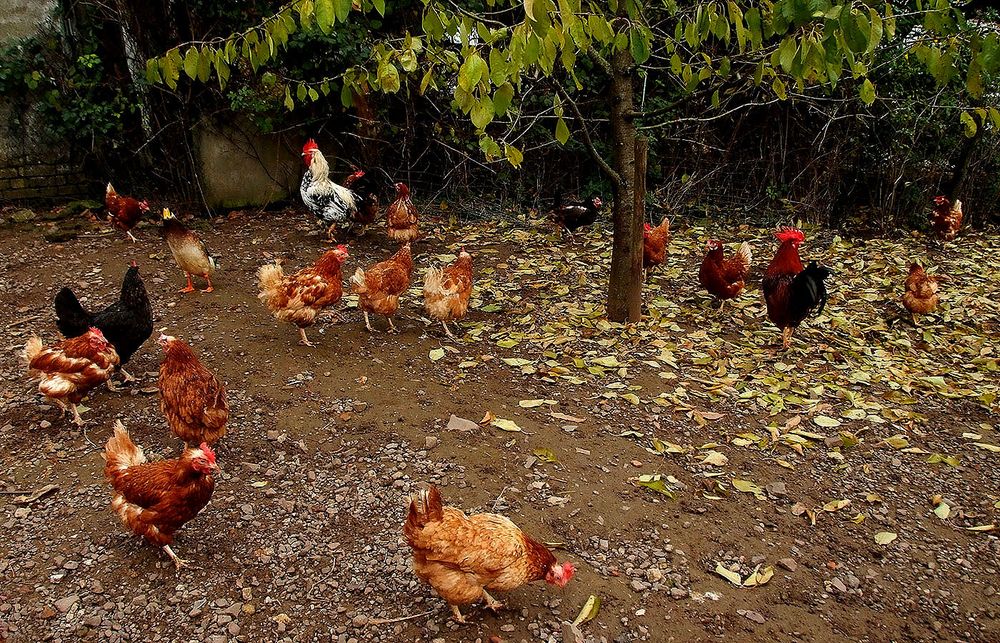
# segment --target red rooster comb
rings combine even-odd
[[[336,246],[336,250],[345,254],[346,256],[348,253],[348,249],[346,245],[341,244]]]
[[[214,451],[206,442],[202,442],[198,448],[204,453],[206,460],[210,465],[214,465],[216,461],[216,455]]]
[[[103,340],[104,338],[103,332],[97,327],[92,326],[88,328],[88,332]]]
[[[315,141],[316,140],[309,138],[303,147],[303,153],[312,151],[318,149],[318,146]]]
[[[804,240],[804,235],[802,231],[796,228],[790,227],[784,227],[777,230],[775,233],[776,238],[783,243],[790,241],[802,243]]]
[[[644,223],[644,231],[648,232],[649,231],[653,228],[652,227],[649,223]]]

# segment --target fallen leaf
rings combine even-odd
[[[714,571],[734,585],[738,586],[742,586],[742,579],[739,574],[728,569],[720,562],[716,566]]]
[[[437,349],[433,349],[429,351],[429,359],[432,361],[437,361],[441,359],[445,356],[445,351],[442,347]]]
[[[675,494],[672,490],[668,488],[665,482],[660,474],[645,474],[633,478],[629,478],[629,482],[634,485],[644,487],[666,496],[671,499],[675,498]]]
[[[701,463],[716,466],[725,466],[730,460],[722,453],[714,450],[710,450],[701,461]]]
[[[987,443],[979,442],[974,442],[973,445],[982,449],[992,452],[996,453],[1000,452],[1000,446],[995,445]]]
[[[532,450],[532,454],[544,462],[553,463],[557,462],[556,456],[552,450],[547,448],[540,448]]]
[[[600,609],[601,603],[600,598],[596,595],[591,594],[587,600],[579,613],[572,623],[574,626],[578,626],[591,620],[597,616]]]
[[[892,532],[877,532],[874,537],[876,543],[882,545],[886,545],[892,542],[897,539],[897,534]]]
[[[939,502],[934,510],[935,515],[939,518],[943,520],[947,519],[949,517],[951,509],[949,505],[944,502]]]
[[[851,504],[851,501],[848,499],[843,499],[839,500],[835,500],[827,503],[823,505],[823,510],[827,512],[835,512]]]
[[[824,415],[820,415],[813,418],[813,422],[819,426],[826,428],[830,428],[837,427],[841,425],[840,421],[834,418]]]
[[[525,408],[533,408],[545,405],[554,405],[559,403],[555,400],[541,399],[531,399],[529,400],[522,400],[518,403],[520,407]]]
[[[996,529],[996,524],[989,524],[985,525],[981,525],[972,527],[965,528],[970,531],[983,532],[988,532],[992,531]]]
[[[522,428],[515,422],[507,419],[495,418],[490,424],[495,427],[504,431],[513,432],[522,432]]]
[[[572,416],[557,412],[550,412],[551,417],[567,422],[576,423],[581,423],[587,420],[584,418],[580,418]]]

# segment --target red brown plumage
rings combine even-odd
[[[903,306],[914,316],[914,322],[917,314],[927,314],[936,310],[940,302],[939,289],[939,282],[949,280],[945,275],[928,275],[922,266],[913,261],[910,266],[904,285],[905,290],[902,299]]]
[[[729,258],[725,258],[724,245],[720,241],[712,239],[707,242],[705,255],[699,271],[699,282],[710,294],[723,301],[737,297],[745,287],[745,281],[749,274],[752,257],[752,252],[748,243],[744,242],[736,252]]]
[[[407,518],[403,527],[404,538],[411,548],[414,573],[423,581],[431,585],[450,606],[457,621],[464,622],[459,606],[483,599],[492,610],[503,607],[486,590],[508,591],[538,579],[563,588],[576,572],[571,563],[559,563],[547,547],[523,533],[516,525],[504,516],[488,513],[467,516],[457,508],[444,506],[438,488],[431,486],[411,497]]]
[[[473,287],[473,268],[471,255],[462,249],[455,261],[443,268],[429,268],[425,274],[424,289],[425,308],[430,316],[441,321],[447,334],[454,339],[454,335],[448,327],[447,322],[463,318],[466,314]]]
[[[644,224],[643,247],[643,268],[649,270],[664,263],[666,256],[666,249],[671,237],[669,228],[670,224],[668,218],[663,218],[659,226],[653,227],[648,224]]]
[[[366,271],[359,267],[350,279],[352,291],[359,295],[358,307],[363,311],[367,330],[373,330],[369,317],[370,312],[385,315],[388,319],[390,329],[396,330],[392,318],[399,306],[399,298],[410,286],[413,265],[410,244],[406,243],[390,258],[373,266]]]
[[[932,227],[939,238],[945,241],[950,241],[955,239],[960,229],[963,220],[962,201],[957,199],[952,203],[948,197],[938,195],[934,200],[935,206],[931,221]]]
[[[43,347],[40,338],[34,335],[29,339],[21,355],[31,378],[39,380],[38,391],[65,410],[73,412],[73,421],[79,425],[85,424],[75,407],[91,390],[110,379],[119,363],[119,356],[100,330],[93,327],[82,335]]]
[[[102,455],[105,460],[105,477],[113,489],[112,508],[129,530],[156,545],[163,547],[178,568],[187,563],[175,555],[170,546],[176,531],[193,518],[208,504],[214,490],[214,474],[219,470],[212,450],[206,443],[197,448],[185,448],[179,458],[148,463],[142,450],[133,443],[123,425],[119,420],[115,426],[114,436],[109,439]]]
[[[396,192],[396,199],[387,207],[387,231],[389,238],[398,243],[410,243],[418,238],[418,211],[411,201],[409,187],[403,183],[395,183]]]
[[[108,213],[109,221],[114,228],[125,232],[134,243],[136,240],[131,231],[139,221],[144,213],[149,211],[149,206],[145,199],[141,201],[131,197],[118,195],[111,183],[107,183],[105,203]]]
[[[803,268],[798,248],[804,240],[804,234],[796,228],[782,228],[774,234],[781,243],[765,274],[762,285],[768,315],[772,322],[782,330],[783,348],[789,348],[794,329],[814,310],[821,312],[827,300],[825,280],[833,271],[812,261],[807,268]]]
[[[204,366],[186,343],[173,337],[161,334],[159,341],[164,351],[164,357],[159,370],[160,409],[173,433],[187,444],[207,443],[211,445],[225,435],[229,416],[229,408],[225,388],[213,373]]]
[[[342,265],[349,255],[346,246],[341,245],[326,252],[312,265],[286,277],[279,264],[269,264],[261,267],[258,272],[259,288],[259,298],[279,321],[289,322],[297,326],[300,332],[300,344],[311,346],[304,329],[314,324],[321,311],[339,301],[343,296]]]

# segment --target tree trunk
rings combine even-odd
[[[944,192],[951,202],[961,197],[961,190],[967,175],[970,164],[976,148],[984,132],[985,127],[981,124],[977,130],[973,137],[965,139],[962,146],[959,157],[952,175],[945,186]]]
[[[614,185],[613,219],[614,227],[612,257],[607,306],[608,319],[617,322],[638,322],[641,317],[642,294],[641,289],[643,220],[635,205],[636,130],[633,118],[634,106],[634,88],[631,70],[632,58],[627,49],[613,54],[610,62],[612,70],[610,86],[610,119],[614,152],[614,168],[621,180]]]

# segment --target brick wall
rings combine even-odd
[[[67,164],[38,162],[25,159],[19,163],[0,159],[0,199],[13,202],[50,200],[68,198],[81,198],[93,195],[94,187],[93,181],[87,178],[80,169]]]

